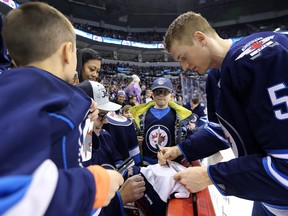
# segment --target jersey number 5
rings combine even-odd
[[[288,96],[285,96],[277,97],[276,92],[277,94],[277,91],[283,90],[287,88],[287,86],[283,83],[282,83],[275,86],[268,88],[269,95],[272,103],[274,107],[275,106],[283,103],[284,104],[286,105],[286,111],[284,112],[283,113],[281,109],[275,109],[274,112],[277,119],[281,120],[288,119]]]

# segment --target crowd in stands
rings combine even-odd
[[[286,29],[288,28],[288,16],[284,16],[282,17],[264,21],[259,21],[247,23],[240,24],[231,26],[217,27],[215,28],[220,37],[225,38],[243,37],[248,35],[254,32],[265,31],[273,31],[277,28]],[[88,24],[78,23],[74,23],[74,27],[81,30],[91,33],[95,35],[125,40],[147,43],[162,42],[164,33],[158,32],[146,32],[144,33],[128,32],[116,30],[93,26]]]
[[[114,64],[112,63],[102,63],[101,70],[98,80],[105,86],[110,95],[110,99],[114,100],[119,92],[124,92],[124,90],[129,84],[132,74],[139,76],[141,80],[140,85],[143,91],[142,98],[144,98],[146,89],[150,90],[154,80],[158,78],[156,74],[165,70],[168,70],[173,73],[173,76],[169,75],[166,75],[170,73],[162,73],[160,77],[170,77],[171,83],[172,81],[175,97],[175,101],[181,105],[183,97],[182,98],[183,93],[190,95],[190,98],[196,96],[205,102],[205,84],[206,76],[200,75],[192,71],[187,71],[180,73],[180,67],[168,66],[148,66],[146,67],[142,66],[132,65],[128,63],[123,63],[119,62]],[[124,68],[129,72],[127,74],[117,70],[119,67]],[[125,94],[125,99],[128,103],[129,100],[129,96]],[[185,98],[184,103],[186,103],[188,99]],[[188,85],[186,79],[190,80]],[[184,79],[186,81],[183,83]],[[174,71],[178,71],[174,73]]]
[[[162,41],[164,34],[165,33],[149,32],[141,33],[128,32],[117,30],[110,29],[99,27],[93,26],[88,24],[74,23],[74,27],[81,30],[86,31],[95,35],[123,40],[135,41],[140,42],[147,43],[151,43],[159,41]]]
[[[103,73],[113,75],[117,74],[119,72],[130,75],[135,74],[135,73],[140,76],[152,76],[156,77],[158,76],[162,76],[167,72],[174,72],[178,75],[181,70],[180,66],[151,66],[147,65],[146,67],[142,66],[132,65],[128,63],[122,63],[119,62],[115,63],[103,63],[103,67],[102,69]]]

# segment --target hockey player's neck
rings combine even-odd
[[[220,69],[223,61],[232,44],[232,40],[226,40],[219,38],[217,40],[213,41],[213,45],[211,51],[212,49],[211,55],[212,53],[212,64],[210,65],[212,68],[216,68]]]

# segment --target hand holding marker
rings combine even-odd
[[[163,153],[160,148],[160,126],[158,126],[157,139],[156,147],[159,153],[164,157]],[[177,172],[181,171],[180,170],[179,168],[172,163],[169,163],[166,158],[166,164],[169,168],[170,166]]]

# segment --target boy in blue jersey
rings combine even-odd
[[[0,139],[1,151],[0,155],[1,165],[0,191],[2,195],[0,203],[0,215],[90,215],[92,209],[107,205],[123,181],[122,175],[115,171],[107,171],[99,166],[92,166],[83,169],[79,150],[83,140],[83,132],[87,116],[94,120],[98,118],[98,113],[95,103],[82,91],[69,83],[74,77],[76,65],[76,37],[73,27],[67,18],[57,10],[47,4],[34,2],[22,5],[8,14],[5,20],[2,33],[4,42],[13,60],[18,68],[2,72],[0,76],[1,119],[0,128],[1,134]],[[59,169],[51,159],[51,149],[56,146],[63,146],[63,150],[76,147],[67,142],[67,138],[75,137],[73,143],[80,143],[77,147],[78,152],[73,159],[72,163],[78,163],[71,169],[67,168]],[[72,156],[64,151],[63,158]]]
[[[185,108],[171,101],[171,95],[173,88],[172,84],[170,80],[166,78],[158,78],[153,82],[152,89],[153,93],[152,95],[154,100],[148,103],[139,105],[131,108],[131,112],[139,129],[144,135],[144,139],[142,147],[143,159],[143,165],[156,164],[157,162],[157,154],[158,150],[156,146],[157,145],[164,147],[167,146],[174,146],[180,142],[182,137],[182,128],[184,124],[186,126],[191,116],[192,112]]]
[[[109,101],[109,97],[104,86],[100,83],[93,81],[89,80],[85,80],[78,85],[78,87],[85,91],[87,95],[94,99],[98,105],[99,113],[98,118],[94,122],[93,129],[91,135],[92,141],[91,139],[92,144],[90,148],[92,153],[91,158],[84,163],[85,166],[98,164],[109,169],[114,169],[123,161],[121,160],[127,158],[122,158],[121,154],[117,150],[114,141],[122,143],[120,138],[118,137],[113,138],[109,132],[102,128],[104,125],[108,123],[108,119],[116,121],[116,118],[111,119],[111,115],[107,117],[112,112],[120,109],[121,105],[114,103]],[[135,175],[128,178],[127,179],[111,201],[109,205],[101,210],[100,215],[103,216],[125,215],[123,205],[133,202],[143,197],[145,189],[145,183],[143,178],[139,175]],[[128,135],[124,133],[122,136]]]
[[[233,44],[231,40],[223,40],[201,15],[193,12],[188,12],[181,15],[170,25],[165,36],[165,45],[168,52],[178,61],[184,70],[191,69],[203,74],[210,68],[219,69],[220,76],[216,73],[210,74],[216,77],[211,77],[212,85],[205,90],[214,95],[213,102],[208,104],[208,111],[215,110],[213,122],[210,118],[209,126],[203,130],[193,135],[176,147],[168,148],[163,148],[164,158],[171,159],[183,154],[188,161],[206,157],[218,151],[231,146],[236,158],[229,161],[209,166],[208,169],[200,167],[189,168],[176,174],[174,178],[178,180],[192,192],[200,191],[212,184],[224,195],[232,195],[255,201],[252,215],[288,215],[288,146],[287,141],[288,117],[287,100],[288,68],[288,40],[286,35],[273,32],[256,33],[246,37]],[[164,163],[163,158],[160,154],[158,156],[160,163]],[[210,109],[211,104],[215,105]]]

